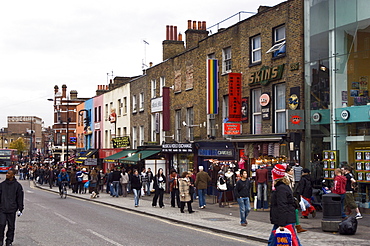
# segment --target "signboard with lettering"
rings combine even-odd
[[[270,118],[270,106],[269,106],[271,99],[270,100],[270,95],[267,93],[263,93],[260,97],[260,101],[262,117],[262,120],[269,120]]]
[[[130,140],[129,136],[125,136],[123,137],[117,137],[112,139],[114,149],[115,148],[125,148],[130,147]]]
[[[172,143],[170,144],[163,144],[162,147],[162,152],[173,153],[192,153],[193,151],[193,144],[191,143]]]
[[[161,97],[157,98],[151,99],[151,111],[152,113],[157,112],[162,112],[163,110],[163,99],[164,98]]]
[[[241,92],[242,88],[241,79],[241,73],[230,73],[228,74],[229,78],[229,116],[228,114],[229,121],[241,121],[242,116],[241,113]]]
[[[233,157],[234,155],[234,151],[231,149],[198,149],[198,156],[208,156],[229,157]]]
[[[272,67],[264,66],[260,69],[261,70],[256,72],[250,73],[249,78],[249,84],[252,85],[264,85],[264,86],[268,85],[271,81],[281,79],[283,74],[284,68],[284,64],[276,66]]]
[[[227,123],[223,123],[223,135],[240,135],[242,132],[242,127],[241,123],[233,122],[234,123],[228,122]]]

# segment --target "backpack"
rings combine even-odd
[[[356,232],[358,223],[355,217],[348,217],[348,218],[339,223],[339,233],[343,235],[354,235]]]

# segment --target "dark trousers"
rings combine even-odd
[[[176,198],[176,203],[177,207],[181,208],[180,207],[180,204],[179,189],[173,189],[171,192],[171,206],[174,207],[175,207],[175,200]]]
[[[15,229],[15,225],[16,213],[2,213],[1,211],[0,216],[0,243],[2,243],[4,239],[4,233],[6,225],[8,226],[8,229],[6,235],[6,244],[8,244],[12,243],[14,239]]]
[[[191,203],[192,203],[190,200],[189,202],[181,202],[180,205],[180,210],[183,214],[185,205],[187,203],[188,211],[190,212],[194,211],[192,209]]]
[[[80,194],[84,192],[84,185],[82,181],[78,181],[77,184],[76,194],[77,193],[79,193]]]
[[[164,205],[163,201],[164,191],[163,189],[156,189],[155,191],[155,195],[153,199],[152,206],[156,206],[157,205],[157,201],[159,197],[159,206],[162,208]]]

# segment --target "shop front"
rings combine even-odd
[[[193,171],[194,169],[194,144],[192,143],[165,143],[167,144],[162,144],[162,153],[165,157],[166,162],[167,162],[166,166],[169,167],[169,168],[166,173],[168,175],[171,169],[174,169],[181,175],[182,172],[187,171]]]
[[[306,125],[306,153],[312,153],[306,156],[306,161],[314,163],[319,162],[323,163],[323,178],[329,181],[333,179],[334,169],[349,164],[353,169],[353,174],[359,185],[356,195],[356,201],[361,209],[369,209],[370,161],[370,100],[369,95],[370,85],[369,81],[370,73],[368,66],[370,58],[369,48],[370,32],[370,13],[366,10],[370,9],[370,2],[358,0],[346,1],[336,1],[332,0],[324,1],[305,0],[305,20],[305,35],[306,39],[305,46],[305,72],[306,84],[305,88],[306,102],[307,114],[310,118]]]

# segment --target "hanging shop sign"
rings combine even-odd
[[[304,110],[288,110],[288,124],[287,129],[305,129],[304,122]]]
[[[117,137],[112,139],[114,149],[115,148],[126,148],[130,147],[130,140],[129,136],[125,136],[123,137]]]
[[[288,105],[291,110],[296,110],[299,104],[299,99],[297,95],[296,94],[292,94],[292,96],[291,94],[288,101]]]
[[[228,114],[229,121],[235,122],[236,121],[241,121],[242,116],[241,111],[241,99],[242,101],[241,94],[242,87],[241,80],[241,73],[229,73],[228,76],[229,76],[228,80],[229,86],[229,116]]]
[[[242,131],[242,127],[241,123],[233,122],[232,123],[228,122],[229,123],[223,123],[223,135],[240,135]]]
[[[270,97],[271,96],[267,93],[264,93],[260,96],[259,101],[261,106],[262,118],[264,120],[269,120],[270,118],[270,109],[269,105],[271,100]]]
[[[322,117],[320,113],[316,112],[312,114],[312,120],[315,122],[319,122],[320,121]]]
[[[254,72],[249,74],[249,80],[248,80],[250,85],[262,85],[266,86],[267,85],[272,81],[276,80],[281,79],[284,69],[284,64],[276,66],[273,67],[263,66],[260,71]]]
[[[350,116],[350,112],[347,110],[343,110],[340,114],[341,118],[344,120],[348,120]]]

